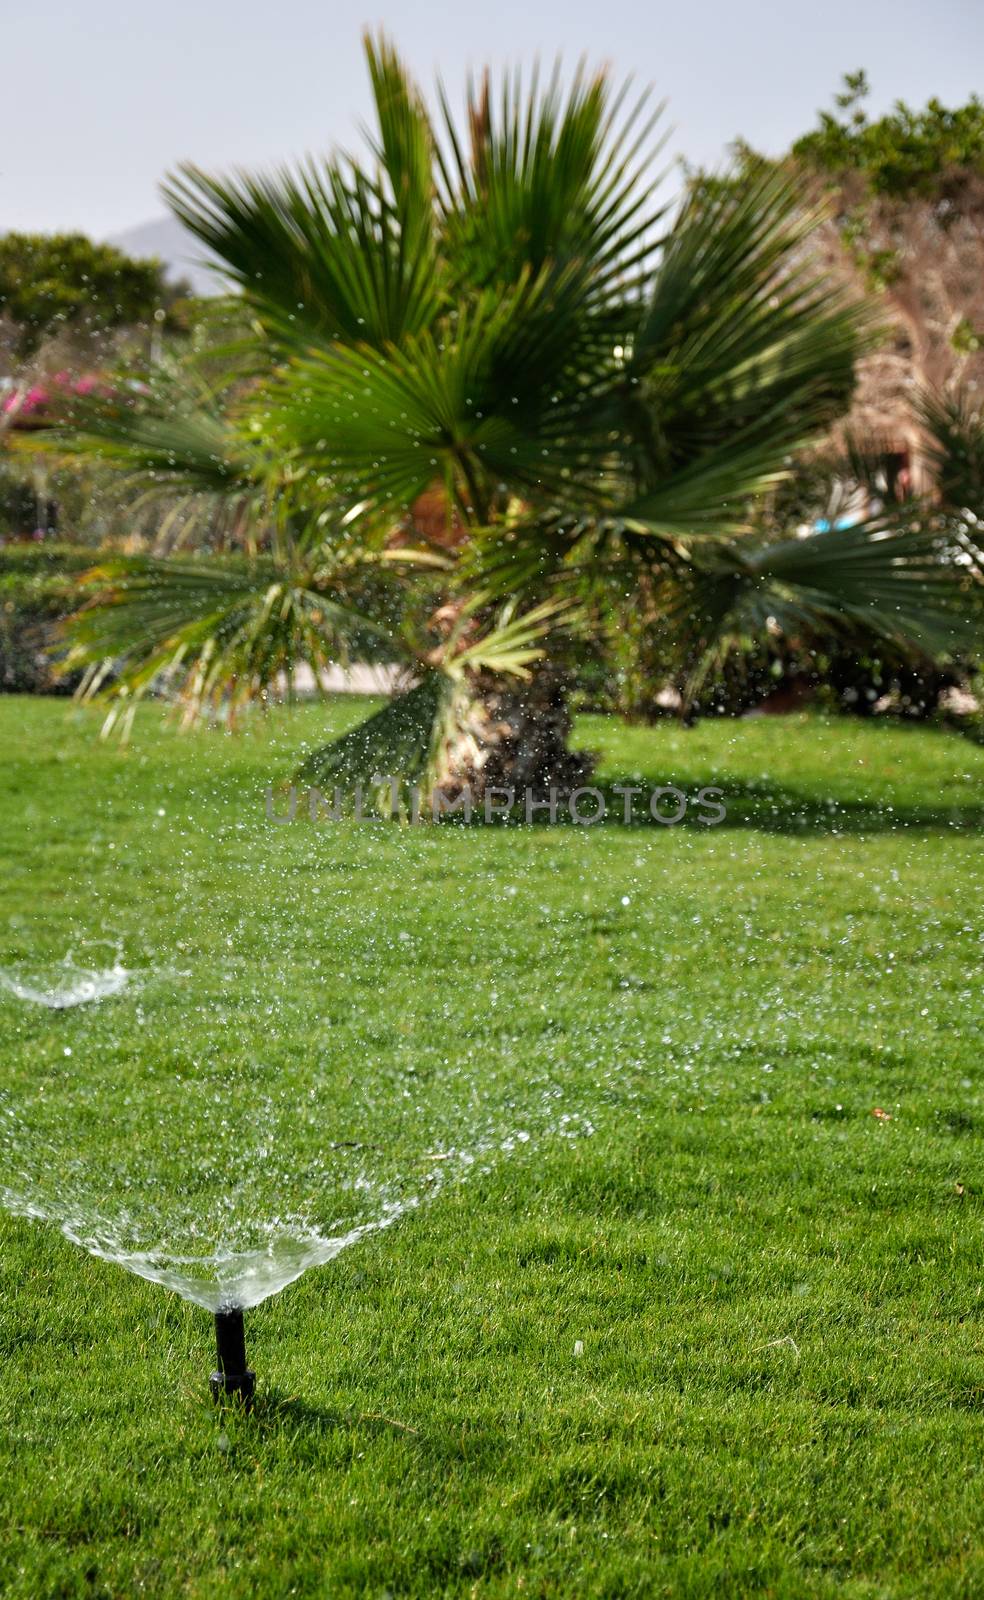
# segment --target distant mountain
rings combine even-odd
[[[163,216],[113,235],[110,242],[134,257],[157,256],[166,267],[170,278],[187,280],[197,295],[213,295],[221,291],[221,280],[202,262],[209,254],[196,238],[174,217]]]

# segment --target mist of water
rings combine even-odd
[[[17,999],[53,1010],[61,1010],[95,1002],[120,994],[127,986],[132,975],[118,962],[112,968],[97,970],[77,967],[68,961],[56,965],[32,968],[0,968],[0,986]]]
[[[175,1292],[208,1310],[256,1306],[315,1266],[404,1219],[437,1196],[554,1136],[568,1139],[591,1130],[548,1069],[530,1069],[519,1091],[513,1065],[493,1060],[444,1061],[436,1071],[415,1062],[372,1064],[367,1048],[353,1054],[351,1042],[312,1060],[294,1050],[289,1070],[260,1066],[255,1057],[269,1008],[252,1007],[245,1022],[246,1059],[232,1060],[224,1040],[207,1058],[177,1068],[167,1054],[118,1044],[135,1038],[135,994],[174,987],[173,969],[145,975],[125,994],[128,971],[119,965],[102,974],[85,973],[87,998],[99,998],[97,978],[116,983],[113,1020],[87,1025],[83,1009],[39,1046],[40,1067],[0,1092],[0,1204],[17,1215],[53,1225],[88,1253]],[[31,982],[21,973],[3,986],[25,1008],[68,1009],[84,981],[80,968],[68,986],[36,970]],[[295,1022],[281,1017],[281,1048],[289,1053]]]

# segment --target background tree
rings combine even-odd
[[[58,332],[70,331],[79,342],[113,329],[152,323],[158,311],[173,321],[181,315],[174,308],[188,292],[185,285],[168,283],[158,260],[134,260],[110,244],[95,243],[82,234],[50,235],[11,232],[0,236],[0,311],[8,352],[15,362],[25,362],[37,355],[45,341]]]
[[[879,348],[861,364],[856,419],[870,430],[876,426],[891,440],[893,431],[909,444],[917,477],[929,465],[909,403],[913,390],[942,394],[959,388],[970,396],[984,394],[984,102],[974,96],[965,106],[949,109],[934,98],[921,110],[899,102],[883,117],[870,120],[865,105],[869,90],[865,73],[847,74],[834,111],[821,113],[818,127],[793,143],[790,162],[831,205],[830,219],[819,232],[815,244],[828,271],[851,274],[882,303],[889,332]]]
[[[134,260],[111,245],[97,244],[80,234],[42,235],[11,233],[0,237],[0,448],[15,430],[32,430],[41,424],[59,397],[74,385],[90,386],[102,370],[160,355],[172,339],[190,333],[199,319],[197,304],[187,298],[187,284],[168,281],[158,260]],[[0,454],[0,534],[30,535],[68,526],[73,536],[98,540],[107,533],[107,506],[92,495],[93,484],[74,471],[52,472],[50,463],[23,451]]]

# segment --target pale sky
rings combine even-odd
[[[468,66],[528,62],[535,56],[610,62],[618,75],[633,74],[669,100],[667,119],[676,131],[669,149],[695,162],[713,165],[738,133],[764,151],[777,152],[814,123],[817,107],[828,105],[844,71],[866,67],[877,111],[900,97],[922,105],[932,94],[953,105],[984,88],[984,4],[979,0],[620,0],[426,0],[339,4],[334,0],[31,0],[0,0],[0,231],[80,229],[104,237],[162,214],[158,183],[166,170],[186,158],[212,169],[261,165],[355,141],[369,104],[359,36],[363,25],[384,25],[426,87],[439,72],[456,98]]]

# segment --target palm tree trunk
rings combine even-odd
[[[529,681],[514,684],[484,675],[474,675],[458,698],[451,731],[444,745],[438,771],[437,787],[450,798],[469,788],[474,801],[483,799],[487,789],[512,790],[518,804],[528,789],[537,797],[547,797],[552,787],[563,797],[588,781],[598,758],[592,752],[571,750],[568,743],[572,726],[569,704],[569,678],[556,668],[543,667]]]

